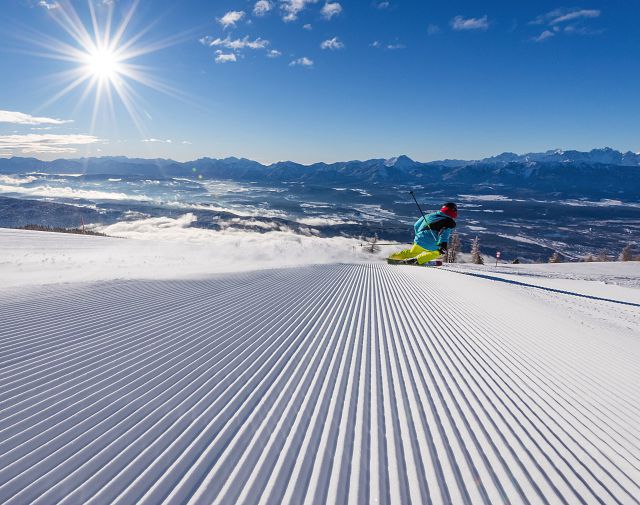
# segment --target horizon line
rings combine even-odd
[[[462,162],[473,162],[482,161],[498,157],[505,154],[513,154],[517,156],[524,156],[538,154],[546,154],[550,153],[563,154],[569,152],[573,152],[586,154],[595,151],[608,151],[617,152],[624,155],[631,154],[640,156],[640,152],[635,152],[630,149],[623,151],[606,146],[599,148],[594,148],[588,151],[582,151],[575,149],[567,149],[557,148],[544,151],[533,151],[521,154],[510,151],[503,151],[488,157],[473,159],[449,158],[444,158],[425,161],[418,161],[405,154],[383,158],[376,158],[352,159],[332,162],[320,161],[309,163],[298,162],[290,159],[283,159],[269,163],[266,163],[253,159],[235,155],[219,158],[208,156],[203,156],[198,158],[181,161],[176,160],[172,158],[148,158],[136,156],[118,155],[90,156],[84,156],[61,158],[57,158],[50,160],[46,160],[33,156],[4,156],[0,155],[0,159],[12,160],[15,159],[30,159],[39,161],[45,163],[49,163],[61,161],[74,161],[104,159],[122,158],[132,160],[159,161],[167,161],[177,163],[189,163],[201,160],[209,160],[222,161],[231,159],[251,161],[266,166],[271,166],[280,163],[294,163],[304,166],[311,166],[319,164],[324,164],[329,165],[337,163],[362,162],[377,160],[388,161],[402,158],[406,158],[415,163],[422,164],[457,161]]]

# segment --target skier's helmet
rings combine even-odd
[[[444,204],[440,210],[441,212],[450,217],[454,219],[456,219],[458,214],[458,209],[456,204],[452,202],[448,202]]]

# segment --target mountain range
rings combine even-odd
[[[452,167],[458,167],[472,165],[505,165],[511,163],[531,163],[546,164],[551,163],[576,164],[601,164],[623,166],[640,166],[640,154],[629,151],[625,153],[606,147],[600,149],[596,149],[586,152],[556,149],[538,153],[517,154],[510,152],[505,152],[499,155],[479,160],[443,160],[426,163],[430,165],[442,165]]]
[[[390,185],[429,186],[450,192],[505,190],[510,196],[570,198],[611,198],[637,201],[640,190],[640,154],[604,148],[587,152],[554,150],[541,153],[516,154],[506,153],[480,160],[446,160],[423,163],[415,161],[405,155],[387,159],[376,159],[307,165],[286,161],[265,165],[248,159],[231,157],[223,159],[203,158],[188,162],[178,162],[167,159],[145,159],[121,157],[108,157],[54,160],[48,162],[35,159],[17,157],[0,159],[0,173],[9,174],[37,172],[49,174],[71,173],[82,174],[86,178],[102,175],[125,177],[214,179],[275,184],[298,183],[324,186],[341,185],[365,188],[369,185]]]

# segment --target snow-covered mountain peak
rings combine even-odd
[[[399,168],[410,167],[416,164],[412,159],[405,155],[400,155],[400,156],[387,159],[383,164],[387,167],[394,167]]]

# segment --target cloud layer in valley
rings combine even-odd
[[[142,195],[131,195],[119,192],[113,192],[94,190],[77,189],[70,187],[64,187],[40,186],[33,187],[9,186],[0,184],[0,193],[14,194],[18,194],[26,196],[52,198],[72,199],[101,200],[136,201],[151,201],[151,199]]]

